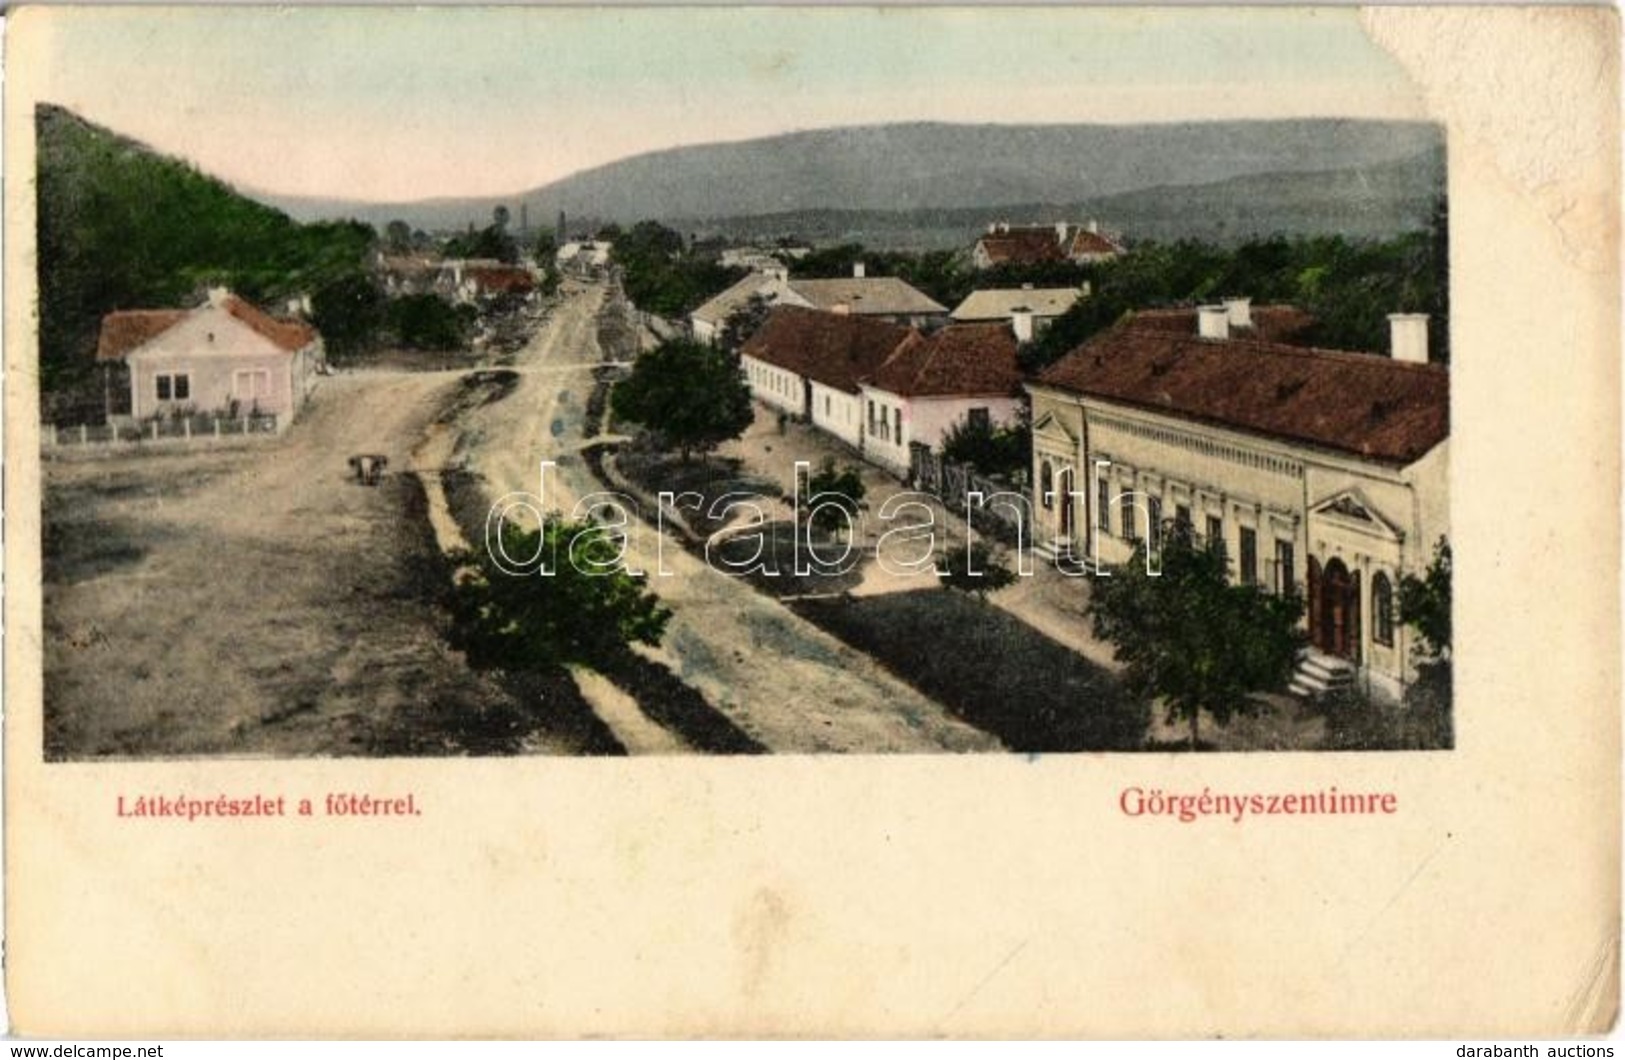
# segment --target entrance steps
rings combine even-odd
[[[1356,676],[1355,666],[1351,661],[1309,647],[1300,652],[1298,668],[1288,686],[1289,692],[1308,699],[1319,699],[1331,693],[1352,687]]]

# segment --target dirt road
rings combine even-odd
[[[445,646],[443,613],[434,603],[446,580],[428,533],[417,481],[399,471],[460,373],[357,372],[323,380],[306,412],[284,437],[246,450],[121,456],[89,461],[49,461],[45,468],[46,516],[45,644],[47,753],[54,757],[220,754],[270,755],[474,753],[511,749],[522,739],[535,750],[574,752],[580,743],[530,730],[523,705]],[[376,489],[355,483],[345,459],[356,451],[387,454],[392,471]]]
[[[879,752],[962,751],[997,748],[995,738],[964,723],[887,671],[738,579],[719,573],[669,540],[661,547],[654,529],[640,522],[632,527],[627,557],[633,567],[651,572],[652,587],[675,611],[663,644],[655,654],[745,732],[774,752]],[[548,482],[547,506],[568,511],[582,497],[603,488],[578,455],[594,363],[601,359],[595,322],[606,295],[601,285],[570,289],[563,303],[513,363],[524,374],[513,395],[466,416],[462,457],[483,479],[490,499],[509,491],[537,491],[540,460],[554,460],[558,465]]]

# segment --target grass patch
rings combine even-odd
[[[881,661],[887,668],[967,722],[996,736],[1010,749],[1018,752],[1125,751],[1143,749],[1150,722],[1148,707],[1131,701],[1110,674],[1000,609],[963,594],[929,589],[842,600],[805,600],[792,603],[793,610],[854,647]]]

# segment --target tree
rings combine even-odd
[[[1230,585],[1222,550],[1204,547],[1183,523],[1171,520],[1163,527],[1154,575],[1147,570],[1147,544],[1142,540],[1127,563],[1092,581],[1088,609],[1096,635],[1111,642],[1125,667],[1124,682],[1131,694],[1146,700],[1163,700],[1170,723],[1182,719],[1189,722],[1191,750],[1198,747],[1200,715],[1204,709],[1222,726],[1235,714],[1251,710],[1250,694],[1283,686],[1293,672],[1304,637],[1297,624],[1304,608],[1299,597],[1267,594],[1255,585]]]
[[[1441,537],[1435,546],[1433,559],[1421,578],[1407,575],[1399,581],[1399,620],[1415,629],[1419,639],[1414,651],[1417,674],[1415,681],[1406,688],[1405,699],[1413,746],[1440,748],[1453,746],[1452,708],[1453,703],[1452,624],[1452,553],[1447,539]]]
[[[966,549],[950,549],[947,556],[947,565],[941,577],[941,583],[944,588],[971,593],[980,597],[1013,584],[1017,579],[1017,574],[998,558],[987,544],[979,540],[969,544]]]
[[[855,524],[863,505],[866,490],[860,471],[850,464],[838,468],[834,456],[826,456],[818,470],[809,475],[800,485],[800,509],[811,525],[827,533]]]
[[[493,208],[493,223],[492,227],[500,232],[504,232],[511,219],[511,213],[506,205],[499,204]]]
[[[1024,408],[1023,414],[1014,425],[994,427],[989,419],[974,421],[968,418],[957,422],[945,433],[941,446],[944,459],[953,463],[970,465],[983,474],[1007,476],[1027,468],[1031,459],[1031,433],[1029,419]]]
[[[341,355],[357,353],[370,345],[384,319],[384,296],[370,277],[360,272],[352,272],[322,285],[312,294],[312,322],[323,337],[330,352]]]
[[[771,308],[767,300],[758,294],[753,294],[746,302],[727,317],[718,336],[717,345],[731,353],[738,353],[749,339],[764,323]]]
[[[632,642],[657,647],[671,613],[646,586],[646,575],[630,573],[620,560],[620,545],[612,534],[592,521],[570,522],[552,515],[538,532],[503,523],[502,540],[506,564],[499,565],[489,551],[455,556],[453,562],[474,572],[459,585],[453,599],[455,645],[476,668],[515,671],[583,664],[602,669],[613,666]],[[545,574],[527,560],[538,555],[548,566]]]
[[[409,224],[405,220],[397,219],[388,222],[385,229],[384,240],[387,249],[394,253],[400,253],[412,248],[413,233]]]
[[[673,340],[637,358],[629,376],[614,386],[611,400],[616,414],[659,434],[668,444],[679,448],[686,464],[694,451],[707,452],[727,440],[740,437],[753,420],[752,399],[737,356],[717,348],[687,340]]]
[[[1451,650],[1452,622],[1452,553],[1448,539],[1441,537],[1435,544],[1432,561],[1422,577],[1407,575],[1401,579],[1399,589],[1399,619],[1416,630],[1420,638],[1416,651],[1421,659],[1431,662],[1449,662]]]
[[[403,296],[388,303],[386,318],[400,345],[410,349],[435,350],[455,350],[463,346],[470,321],[464,314],[437,295],[424,293]]]

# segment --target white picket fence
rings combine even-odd
[[[42,425],[42,443],[45,448],[132,446],[157,442],[197,442],[252,438],[272,438],[278,433],[278,419],[275,414],[258,413],[239,417],[213,416],[191,416],[144,420],[131,424],[78,425],[70,426]]]

